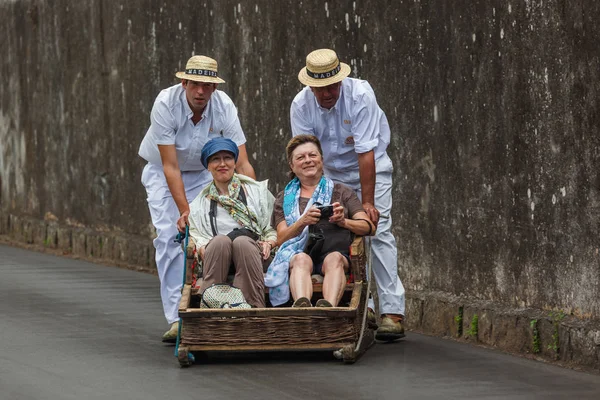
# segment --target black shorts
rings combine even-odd
[[[313,266],[313,270],[312,274],[317,274],[324,275],[322,271],[323,264],[324,260],[328,254],[332,253],[333,252],[329,252],[319,256],[319,262],[314,264]],[[349,253],[347,252],[340,252],[348,261],[348,265],[350,265],[350,260]]]

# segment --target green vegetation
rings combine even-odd
[[[532,334],[532,352],[535,354],[540,353],[540,343],[541,345],[539,332],[537,326],[538,319],[535,319],[530,321],[530,325],[533,331]]]
[[[477,339],[478,333],[478,316],[476,313],[472,318],[469,330],[466,332],[468,336],[475,337],[473,338]]]
[[[458,311],[458,315],[454,316],[454,320],[456,324],[457,332],[457,337],[461,337],[463,333],[463,310],[464,310],[463,306],[460,306]]]
[[[552,343],[547,346],[548,350],[553,350],[557,359],[559,358],[560,348],[559,326],[561,321],[563,320],[566,315],[564,312],[560,311],[550,312],[550,317],[553,323],[554,328],[552,336]]]

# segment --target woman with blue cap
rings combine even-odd
[[[208,141],[201,152],[201,161],[205,168],[212,174],[213,180],[196,198],[190,205],[190,214],[189,218],[190,234],[203,261],[203,281],[200,288],[201,292],[214,283],[225,283],[231,264],[236,268],[233,286],[240,288],[247,302],[255,307],[265,307],[263,268],[263,260],[267,260],[277,240],[276,232],[271,226],[270,221],[275,197],[267,190],[267,181],[258,182],[251,178],[234,172],[238,154],[238,147],[231,139],[219,137]]]

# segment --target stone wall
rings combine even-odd
[[[116,238],[148,248],[127,262],[152,267],[150,240],[153,234],[139,176],[144,163],[135,154],[149,123],[149,111],[159,90],[176,82],[174,75],[193,53],[214,56],[227,83],[221,86],[237,104],[252,161],[260,179],[269,178],[274,193],[286,183],[283,149],[289,137],[289,103],[301,86],[296,77],[308,51],[330,46],[352,67],[353,75],[370,81],[394,131],[389,151],[395,165],[394,206],[394,233],[398,239],[400,275],[410,294],[409,319],[412,328],[435,333],[421,298],[432,292],[443,298],[457,317],[459,306],[483,301],[513,312],[528,309],[569,315],[583,323],[600,319],[600,262],[598,236],[600,201],[598,167],[600,161],[599,108],[600,3],[585,1],[520,1],[460,0],[448,2],[394,0],[336,1],[257,0],[219,1],[84,0],[78,1],[0,0],[1,51],[0,122],[0,231],[28,241],[21,233],[29,222],[45,232],[41,244],[51,245],[54,226],[71,231],[71,252],[78,235],[84,234],[84,246],[99,247],[92,237]],[[598,345],[591,339],[591,358],[600,366]],[[119,252],[104,250],[109,259]]]

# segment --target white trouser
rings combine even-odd
[[[405,290],[398,274],[396,239],[391,232],[392,220],[391,216],[392,200],[392,184],[391,161],[389,161],[389,168],[385,166],[380,167],[378,159],[375,190],[375,207],[380,211],[380,218],[377,228],[377,233],[371,239],[372,259],[371,267],[375,277],[379,301],[379,309],[381,314],[405,314]],[[339,174],[331,174],[335,176],[328,175],[332,180],[346,185],[354,189],[360,199],[362,197],[360,183],[349,183],[339,179]],[[369,298],[369,307],[374,308],[373,300]],[[387,164],[388,160],[381,160],[381,164]]]
[[[147,193],[147,199],[153,225],[156,229],[157,237],[152,241],[156,250],[155,256],[160,285],[160,290],[164,313],[168,323],[171,324],[178,320],[178,307],[181,296],[181,291],[183,279],[183,271],[184,255],[180,243],[173,242],[178,232],[176,225],[179,215],[179,211],[168,187],[162,166],[148,163],[142,173],[142,181]],[[186,171],[181,173],[188,203],[192,201],[212,178],[207,171]]]

